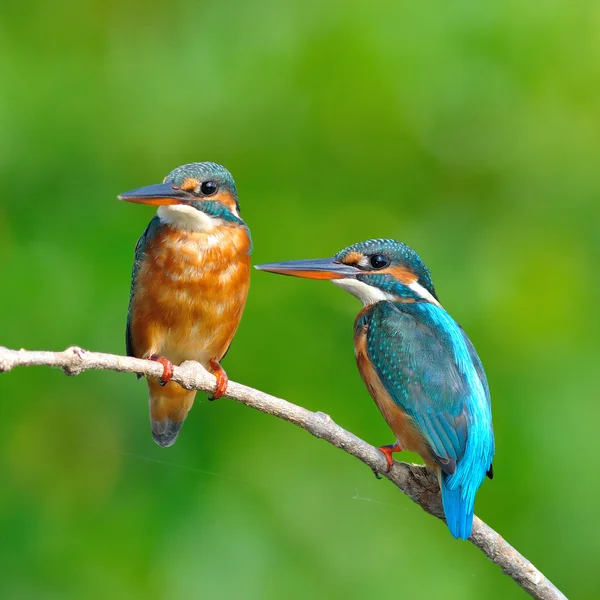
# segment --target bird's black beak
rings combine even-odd
[[[255,266],[256,269],[280,274],[311,279],[328,280],[350,278],[361,272],[357,267],[334,261],[332,258],[326,259],[300,260],[270,263]]]
[[[139,188],[119,195],[117,199],[129,202],[150,205],[167,205],[186,204],[197,198],[190,193],[170,183],[163,183]]]

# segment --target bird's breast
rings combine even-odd
[[[137,276],[132,305],[132,336],[136,354],[159,353],[176,363],[190,359],[198,360],[206,365],[210,359],[220,360],[230,344],[241,318],[249,287],[250,240],[245,227],[222,225],[208,232],[181,231],[167,226],[148,244]]]

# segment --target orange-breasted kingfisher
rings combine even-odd
[[[492,458],[494,454],[494,440],[489,389],[482,364],[473,345],[463,330],[441,305],[436,294],[429,271],[417,253],[403,243],[392,240],[376,239],[352,245],[329,259],[291,261],[258,265],[258,269],[286,275],[331,281],[360,299],[364,306],[356,319],[354,330],[355,353],[358,367],[365,384],[396,438],[396,443],[378,448],[386,457],[388,469],[393,465],[392,453],[405,449],[418,453],[437,475],[441,488],[443,509],[448,527],[455,538],[468,539],[472,530],[475,495],[486,474],[492,479]]]
[[[213,399],[224,395],[229,380],[220,363],[227,352],[240,322],[248,293],[252,244],[249,229],[241,218],[235,183],[230,173],[223,166],[210,162],[182,165],[167,175],[163,183],[140,188],[120,195],[119,199],[129,202],[159,206],[157,213],[139,239],[135,251],[126,334],[127,355],[158,361],[164,366],[162,379],[148,378],[150,417],[153,437],[157,444],[166,447],[174,443],[197,394],[171,381],[173,365],[194,359],[216,375],[217,385]]]

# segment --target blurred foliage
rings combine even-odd
[[[496,476],[478,494],[477,512],[568,594],[580,598],[600,597],[597,468],[585,458],[599,454],[599,282],[594,278],[599,258],[600,4],[580,1],[518,2],[284,2],[109,0],[4,1],[0,10],[0,168],[2,187],[0,210],[0,345],[59,350],[71,345],[122,354],[133,247],[153,211],[115,201],[119,192],[158,181],[178,164],[203,160],[220,161],[233,172],[255,244],[254,262],[327,256],[354,242],[373,237],[395,237],[415,247],[432,270],[440,299],[475,342],[490,378],[497,438]],[[453,540],[445,527],[353,459],[291,426],[226,400],[209,404],[200,396],[174,448],[155,447],[149,430],[145,384],[116,373],[87,373],[73,379],[41,367],[0,376],[0,565],[2,598],[380,598],[395,595],[412,598],[519,598],[525,595],[472,545]],[[352,324],[360,304],[332,285],[255,273],[243,322],[225,365],[232,378],[322,412],[373,444],[390,443],[391,434],[360,381],[353,359]]]

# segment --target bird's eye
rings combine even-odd
[[[382,269],[389,265],[389,261],[387,257],[383,255],[379,254],[380,255],[375,255],[371,256],[369,261],[371,266],[375,269]]]
[[[218,188],[218,184],[214,181],[206,181],[201,184],[200,189],[201,193],[205,196],[209,196],[213,195],[217,192]]]

